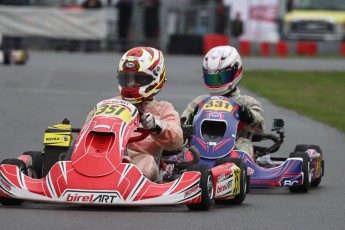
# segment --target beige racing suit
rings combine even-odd
[[[176,111],[171,103],[164,101],[159,102],[154,99],[151,101],[146,101],[135,106],[145,113],[149,112],[160,122],[162,130],[158,135],[151,134],[146,138],[139,142],[129,143],[127,151],[130,158],[130,162],[136,165],[147,178],[153,181],[157,180],[159,171],[156,161],[160,156],[161,150],[164,149],[170,151],[183,147],[183,135],[180,122],[180,118],[178,112]],[[86,120],[86,124],[90,121],[98,107],[108,102],[105,100],[99,102],[94,110],[89,113]],[[121,97],[116,97],[117,99],[121,99]]]
[[[237,88],[231,93],[230,97],[236,101],[240,106],[244,105],[248,107],[253,114],[254,120],[251,124],[245,124],[243,129],[239,130],[237,133],[236,141],[235,145],[235,149],[240,150],[246,151],[248,153],[253,157],[254,153],[253,146],[251,142],[252,134],[255,133],[262,133],[265,129],[263,113],[263,109],[261,103],[257,101],[257,100],[250,96],[240,94],[240,90]],[[187,105],[181,116],[187,118],[187,121],[192,121],[192,117],[190,117],[193,113],[198,104],[203,100],[211,95],[205,94],[206,95],[201,95],[197,97]]]

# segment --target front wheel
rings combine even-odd
[[[193,210],[198,210],[205,211],[210,209],[214,202],[214,187],[213,176],[210,167],[207,165],[203,165],[199,164],[201,165],[192,165],[187,168],[187,171],[197,171],[201,173],[200,183],[200,187],[202,191],[201,200],[201,202],[197,204],[189,204],[187,205],[188,209]]]
[[[24,162],[18,159],[14,159],[15,158],[11,159],[4,159],[0,164],[5,164],[16,165],[19,169],[20,171],[26,175],[27,175],[27,171],[26,166]],[[19,199],[11,198],[0,196],[0,202],[2,205],[13,206],[20,205],[22,204],[24,200],[23,199]]]
[[[304,193],[308,192],[309,188],[310,188],[311,180],[310,163],[310,159],[307,153],[305,152],[292,152],[289,157],[290,158],[295,157],[299,157],[303,159],[302,167],[302,171],[304,175],[303,180],[303,184],[299,186],[289,186],[289,188],[290,192],[295,193]]]

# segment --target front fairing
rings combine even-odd
[[[173,181],[161,184],[153,182],[146,178],[136,166],[132,164],[124,163],[119,164],[115,170],[109,174],[97,177],[92,177],[79,173],[70,161],[59,161],[53,165],[46,177],[39,179],[35,179],[27,176],[22,173],[17,166],[5,164],[0,165],[0,196],[21,199],[46,202],[62,203],[88,205],[144,205],[187,204],[200,203],[201,197],[201,190],[199,186],[201,173],[196,171],[184,172],[181,177]]]
[[[139,126],[139,114],[137,109],[131,103],[116,99],[108,101],[100,106],[91,120],[83,129],[82,133],[79,136],[72,155],[72,166],[80,173],[89,176],[94,176],[94,177],[106,175],[114,171],[119,164],[121,163],[127,143],[134,130]]]
[[[198,106],[199,107],[198,112],[194,117],[193,124],[195,126],[196,134],[192,139],[192,143],[199,151],[202,158],[211,159],[217,159],[226,156],[234,147],[236,138],[237,128],[239,121],[238,107],[239,107],[235,101],[229,98],[218,96],[212,96],[202,101]]]

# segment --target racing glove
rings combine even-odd
[[[159,120],[155,119],[156,118],[152,115],[153,114],[149,112],[147,113],[143,113],[140,118],[140,122],[141,122],[144,129],[149,129],[151,130],[151,134],[157,135],[162,131],[162,127]]]
[[[240,107],[239,113],[240,119],[240,121],[247,123],[245,124],[249,124],[253,123],[254,119],[253,113],[251,111],[247,106],[243,105],[241,106]]]
[[[192,125],[193,123],[194,117],[198,112],[199,107],[197,106],[196,106],[193,112],[189,114],[188,121],[187,119],[186,125]]]
[[[181,126],[185,125],[184,124],[187,120],[187,118],[185,117],[181,117],[180,120]]]

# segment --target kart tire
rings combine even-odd
[[[43,169],[43,163],[44,163],[42,151],[27,151],[22,154],[24,155],[30,155],[32,159],[32,168],[38,179],[42,178],[44,176],[42,175]]]
[[[308,150],[309,149],[315,149],[319,154],[320,152],[321,158],[321,175],[320,177],[315,179],[316,180],[311,181],[311,187],[318,187],[321,182],[321,179],[324,174],[324,161],[322,157],[323,155],[322,150],[319,145],[315,145],[299,144],[301,145],[296,145],[294,152],[300,152],[298,151],[304,152]]]
[[[217,159],[214,166],[216,167],[216,166],[227,163],[234,163],[236,166],[240,168],[241,181],[240,182],[240,193],[233,198],[234,199],[226,200],[215,200],[216,205],[217,204],[227,204],[238,205],[242,204],[246,196],[246,193],[248,193],[249,183],[250,178],[247,174],[247,167],[243,161],[242,159],[228,158],[219,158],[221,159]]]
[[[16,165],[19,169],[22,172],[26,175],[27,175],[27,171],[26,166],[24,162],[18,159],[12,158],[10,159],[4,159],[0,164],[5,164]],[[4,197],[0,196],[0,202],[2,205],[13,206],[21,205],[22,204],[24,200],[23,199],[19,199]]]
[[[297,144],[294,150],[294,152],[303,152],[308,150],[309,149],[314,149],[321,154],[322,154],[322,152],[321,148],[317,145],[316,145],[300,144],[298,146]]]
[[[187,168],[187,171],[197,171],[201,173],[200,183],[201,191],[201,202],[197,204],[188,204],[187,206],[189,210],[193,210],[204,211],[209,210],[212,206],[214,202],[214,185],[213,176],[210,167],[207,165],[199,164],[201,165],[195,164],[197,165],[192,165]]]
[[[303,159],[302,171],[304,174],[303,184],[299,186],[289,186],[289,189],[291,193],[305,193],[309,190],[311,182],[310,163],[310,159],[307,153],[305,152],[292,152],[289,157],[290,158],[295,157],[299,157]]]

